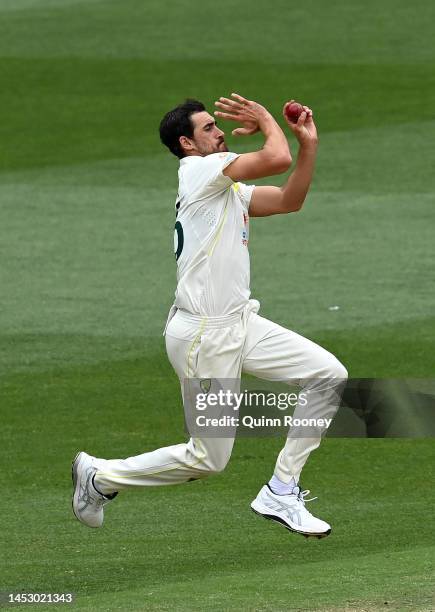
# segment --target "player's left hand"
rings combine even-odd
[[[246,100],[237,94],[230,94],[236,99],[232,100],[221,96],[214,104],[221,110],[215,112],[216,115],[220,117],[241,123],[243,127],[234,129],[231,134],[234,136],[248,136],[254,134],[260,130],[259,124],[251,108],[252,104],[261,108],[263,108],[254,102]]]
[[[312,109],[306,106],[302,106],[304,110],[301,114],[296,124],[289,120],[285,113],[286,106],[295,101],[292,100],[286,103],[283,108],[283,115],[287,124],[291,129],[295,135],[300,145],[309,145],[307,144],[317,145],[318,141],[318,136],[316,126],[313,119],[313,113]]]

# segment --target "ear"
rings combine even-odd
[[[195,149],[195,147],[192,141],[192,140],[185,136],[180,136],[179,141],[179,142],[182,147],[184,151],[191,151]]]

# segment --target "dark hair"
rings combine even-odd
[[[168,147],[170,151],[180,159],[186,156],[179,141],[181,135],[192,139],[194,128],[190,118],[192,114],[199,112],[205,111],[205,106],[199,101],[192,99],[187,99],[184,103],[179,105],[164,116],[160,124],[159,130],[161,142]]]

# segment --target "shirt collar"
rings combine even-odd
[[[203,156],[197,155],[192,155],[190,156],[185,156],[184,158],[180,159],[180,166],[185,164],[190,163],[196,159],[197,159]]]

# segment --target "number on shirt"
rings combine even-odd
[[[184,244],[184,234],[182,226],[180,222],[181,221],[177,221],[174,228],[174,252],[176,260],[178,261],[182,251]]]
[[[184,243],[184,234],[183,229],[181,223],[177,221],[174,228],[174,252],[176,260],[178,261],[182,251]],[[176,218],[177,218],[180,207],[181,202],[177,193],[177,199],[175,207],[176,211]]]

